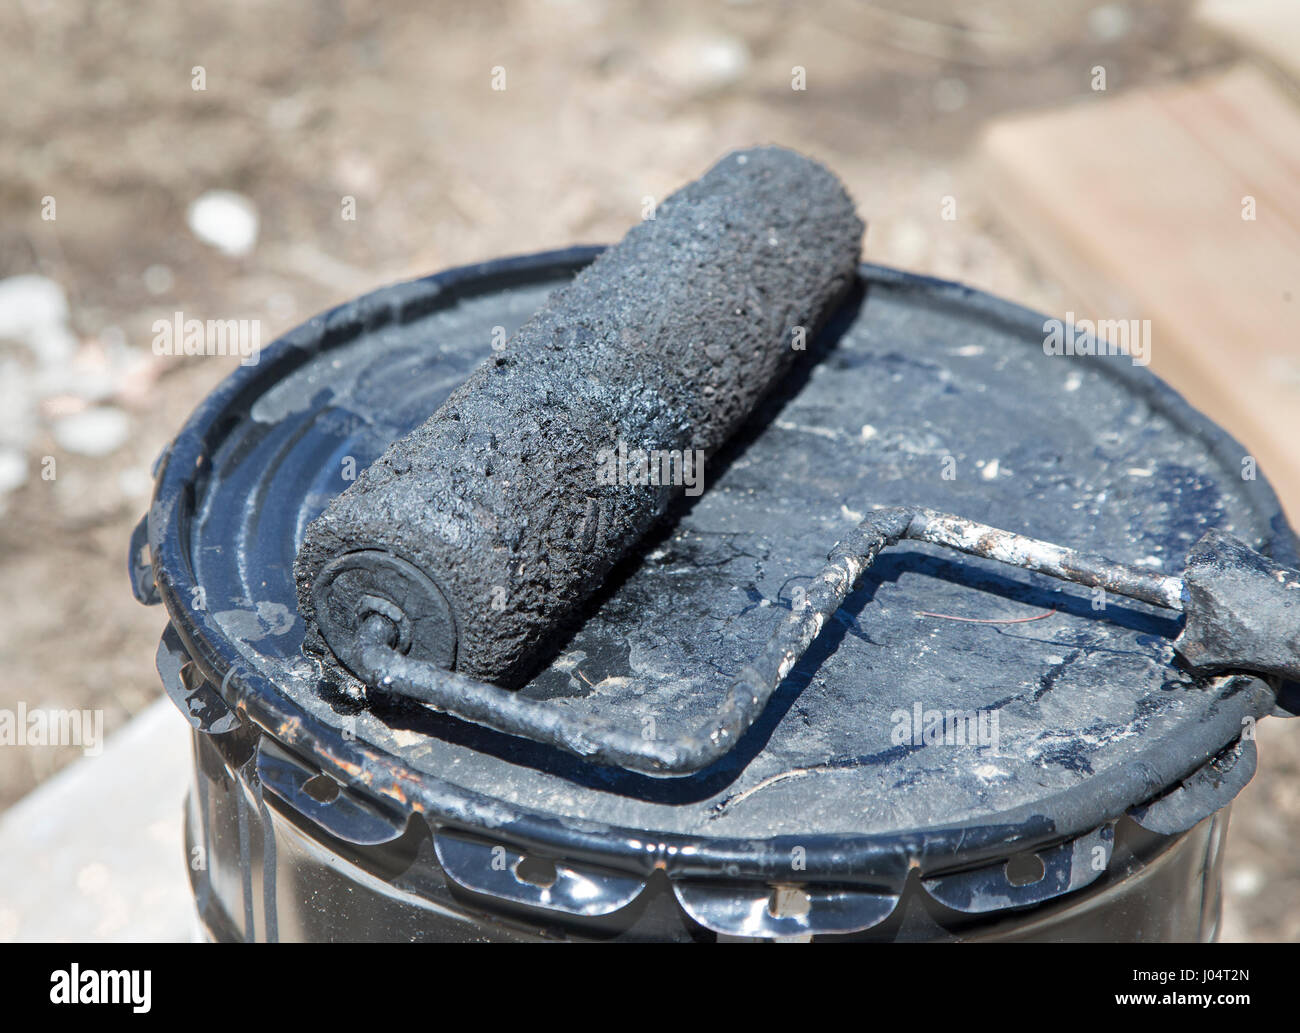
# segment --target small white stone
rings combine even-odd
[[[920,265],[929,250],[929,237],[924,228],[913,220],[904,220],[894,226],[889,235],[888,248],[892,260],[900,265],[907,266]]]
[[[66,322],[70,313],[64,291],[57,282],[37,275],[22,275],[0,280],[0,336],[21,340],[21,334],[30,327]]]
[[[676,40],[662,53],[658,66],[662,74],[679,88],[698,93],[725,88],[740,80],[750,65],[750,53],[744,41],[732,36],[700,36]]]
[[[738,80],[744,73],[749,63],[749,52],[744,42],[734,37],[723,36],[699,41],[697,53],[704,79],[711,85],[717,86],[728,85]]]
[[[37,424],[36,400],[37,392],[21,361],[16,358],[0,358],[0,444],[22,450],[34,434]]]
[[[1094,37],[1103,41],[1113,41],[1121,38],[1129,32],[1132,22],[1132,15],[1124,5],[1119,3],[1110,3],[1098,6],[1089,12],[1087,22],[1089,30]]]
[[[151,294],[157,296],[167,293],[174,285],[174,275],[167,265],[155,264],[148,267],[144,272],[143,277],[146,288]]]
[[[191,231],[202,241],[232,256],[247,255],[256,243],[259,225],[258,213],[252,201],[242,194],[225,190],[213,190],[202,195],[189,207],[187,219]]]
[[[104,406],[85,410],[63,418],[54,423],[52,430],[56,442],[68,452],[95,457],[106,456],[123,445],[129,436],[129,421],[125,413],[113,407]]]
[[[981,473],[982,478],[986,480],[993,480],[997,478],[999,474],[1000,466],[998,459],[992,459],[982,468]]]
[[[1263,888],[1264,882],[1263,876],[1257,868],[1250,866],[1241,866],[1230,873],[1228,881],[1230,890],[1237,895],[1247,897],[1255,896]]]
[[[28,474],[28,468],[26,459],[22,452],[15,449],[0,449],[0,497],[4,496],[22,485],[26,481]]]
[[[42,363],[48,364],[66,361],[79,343],[68,327],[69,309],[64,289],[55,281],[36,275],[22,275],[0,280],[0,338],[21,342],[32,350]]]

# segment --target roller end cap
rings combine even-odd
[[[370,680],[361,658],[366,643],[361,626],[372,616],[382,617],[391,627],[390,646],[406,656],[452,670],[456,661],[457,633],[453,613],[442,591],[428,576],[406,560],[381,550],[364,550],[338,555],[325,564],[312,585],[312,599],[317,627],[326,646],[346,669],[363,682]]]

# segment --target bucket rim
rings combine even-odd
[[[1085,836],[1175,789],[1238,739],[1243,717],[1265,717],[1276,704],[1272,688],[1257,677],[1237,675],[1213,726],[1214,748],[1208,748],[1204,725],[1181,729],[1166,739],[1173,748],[1162,763],[1111,767],[1080,784],[1028,805],[937,828],[865,834],[781,835],[759,840],[654,831],[571,819],[510,803],[410,768],[402,759],[309,714],[262,673],[251,669],[229,639],[213,635],[196,620],[186,601],[195,587],[185,524],[204,481],[209,451],[239,400],[317,354],[394,319],[410,318],[445,300],[493,291],[511,283],[576,272],[602,252],[602,246],[581,246],[497,259],[458,267],[374,290],[316,316],[264,347],[257,365],[238,367],[201,403],[160,459],[148,519],[148,545],[158,591],[174,629],[208,681],[242,719],[351,788],[408,814],[418,813],[430,826],[482,831],[562,857],[580,858],[647,875],[662,868],[670,877],[789,881],[791,849],[803,850],[801,880],[869,885],[899,892],[913,868],[927,877]],[[1216,460],[1232,468],[1246,452],[1236,440],[1148,370],[1119,355],[1098,354],[1075,359],[1092,362],[1204,446]],[[1041,329],[1043,314],[962,284],[863,262],[858,273],[865,282],[920,295],[930,304],[953,304],[1013,327]],[[1239,488],[1267,531],[1262,550],[1284,564],[1297,566],[1295,540],[1274,492],[1262,473]]]

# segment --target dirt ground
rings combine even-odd
[[[53,373],[31,346],[0,339],[0,446],[26,462],[0,499],[0,567],[11,590],[0,598],[0,707],[101,707],[112,731],[158,694],[153,658],[164,615],[133,602],[125,575],[126,540],[150,498],[149,465],[200,398],[234,367],[235,359],[154,356],[150,347],[156,318],[261,319],[265,342],[323,308],[394,280],[498,255],[618,238],[640,215],[644,197],[661,197],[733,147],[775,141],[818,156],[841,175],[869,223],[869,259],[960,280],[1039,308],[1055,309],[1066,295],[992,216],[971,169],[970,151],[988,120],[1019,109],[1051,107],[1088,94],[1090,67],[1103,63],[1115,92],[1221,65],[1237,57],[1229,45],[1195,26],[1183,0],[1108,5],[1081,0],[960,2],[650,2],[306,3],[103,3],[19,0],[0,9],[0,278],[34,273],[60,284],[68,299],[73,356]],[[1224,939],[1300,940],[1300,869],[1292,849],[1300,821],[1300,726],[1263,725],[1260,772],[1234,809]],[[257,209],[257,243],[239,256],[201,241],[186,222],[189,205],[207,190],[237,191]],[[0,750],[0,806],[6,806],[75,755],[75,750]],[[99,456],[72,432],[87,413],[128,429],[117,447]],[[938,218],[943,197],[956,198],[958,219]],[[793,67],[805,68],[807,90],[791,89]],[[340,217],[347,197],[355,198],[356,220]],[[492,89],[495,68],[505,69],[505,90]]]

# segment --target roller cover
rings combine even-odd
[[[788,370],[854,280],[863,227],[841,183],[822,165],[788,150],[771,147],[730,153],[700,179],[677,191],[581,273],[468,378],[421,427],[395,443],[308,527],[294,567],[309,651],[350,669],[359,620],[374,612],[388,618],[393,644],[408,654],[511,688],[521,683],[615,563],[639,542],[675,495],[707,485],[707,458],[741,425],[759,400]]]

